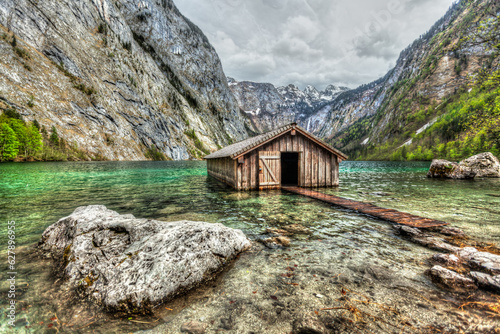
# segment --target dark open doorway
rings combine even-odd
[[[299,153],[295,152],[281,152],[281,184],[284,186],[298,186],[299,160]]]

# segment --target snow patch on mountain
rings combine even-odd
[[[313,131],[320,128],[323,122],[328,115],[327,109],[317,113],[315,112],[335,100],[340,94],[349,90],[349,88],[332,85],[327,86],[323,92],[310,85],[303,90],[292,84],[286,86],[276,87],[269,83],[258,83],[246,81],[239,82],[232,78],[228,78],[229,87],[235,96],[241,110],[245,112],[249,118],[249,126],[256,129],[261,132],[267,131],[291,122],[297,122],[302,126]]]

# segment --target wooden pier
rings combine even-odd
[[[308,189],[297,187],[282,187],[283,190],[315,199],[331,204],[379,218],[390,222],[409,226],[419,228],[429,228],[449,225],[446,222],[425,218],[395,210],[382,208],[374,205],[327,194],[322,193]]]

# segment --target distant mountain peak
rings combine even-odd
[[[259,131],[267,131],[291,122],[297,122],[306,127],[308,123],[307,118],[319,108],[332,101],[341,93],[345,91],[345,88],[341,88],[334,85],[329,85],[326,90],[321,92],[313,86],[309,85],[303,90],[293,84],[275,88],[272,84],[264,84],[245,81],[241,82],[234,82],[228,77],[229,86],[236,98],[241,109],[250,117],[252,124],[256,126]]]

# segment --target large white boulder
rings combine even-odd
[[[59,271],[69,288],[76,288],[77,293],[110,310],[119,310],[127,312],[148,312],[154,305],[170,299],[212,278],[226,266],[239,253],[249,248],[251,244],[242,231],[229,228],[221,224],[188,221],[166,222],[144,219],[138,219],[131,215],[121,215],[103,206],[78,207],[70,216],[61,219],[46,229],[39,244],[39,248],[55,260]]]

